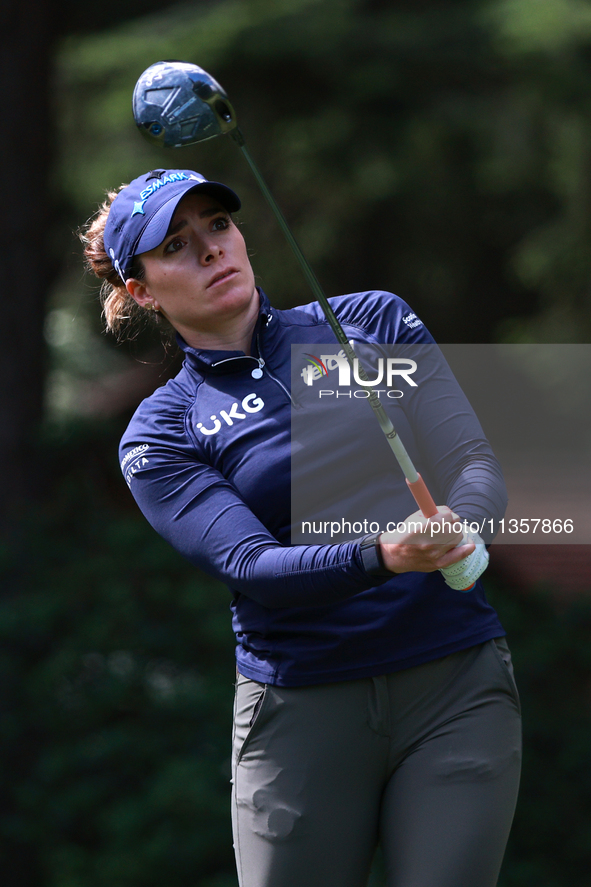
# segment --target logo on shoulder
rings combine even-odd
[[[259,396],[254,393],[250,393],[244,397],[240,404],[237,401],[232,404],[229,410],[220,410],[219,415],[226,425],[232,426],[235,420],[242,420],[246,419],[248,414],[259,412],[264,406],[264,402]],[[222,427],[222,422],[215,413],[209,418],[213,423],[213,427],[206,427],[202,422],[198,422],[196,426],[199,432],[204,435],[213,435],[218,433]]]
[[[411,312],[402,318],[403,322],[411,329],[415,328],[419,326],[423,325],[423,322],[419,319],[415,313]]]
[[[144,468],[150,462],[145,453],[149,450],[149,444],[143,444],[129,451],[123,458],[121,462],[121,470],[129,486],[133,477],[136,473]]]

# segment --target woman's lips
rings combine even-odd
[[[220,283],[224,282],[234,275],[238,273],[238,269],[232,268],[219,273],[215,275],[207,286],[208,289]]]

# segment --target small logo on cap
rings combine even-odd
[[[117,272],[123,281],[125,282],[125,277],[121,269],[120,263],[115,257],[114,249],[110,247],[109,252],[114,267]]]
[[[205,178],[192,174],[188,176],[183,172],[175,172],[167,176],[163,176],[163,170],[159,179],[153,175],[150,177],[156,181],[140,192],[140,200],[134,202],[134,207],[131,216],[138,214],[145,214],[144,205],[150,196],[163,187],[169,184],[181,181],[194,181],[198,183],[206,182]]]
[[[193,180],[200,182],[206,181],[203,177],[199,177],[193,174],[189,176],[183,172],[174,172],[169,175],[163,176],[159,178],[152,177],[152,183],[140,192],[140,200],[134,202],[134,207],[131,216],[138,214],[145,214],[144,205],[149,198],[161,188],[173,183],[182,181]]]

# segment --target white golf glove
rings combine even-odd
[[[478,533],[472,533],[465,530],[461,544],[472,542],[476,544],[475,550],[468,556],[449,567],[440,570],[447,585],[455,590],[464,591],[470,591],[477,580],[482,574],[488,565],[489,555],[484,543]]]

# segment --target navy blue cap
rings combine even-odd
[[[104,244],[115,268],[124,282],[131,274],[134,256],[153,249],[163,241],[178,203],[189,191],[196,191],[210,195],[219,201],[229,213],[240,209],[241,203],[235,192],[221,183],[209,181],[193,170],[169,170],[157,169],[135,179],[119,193],[111,205],[104,233]]]

